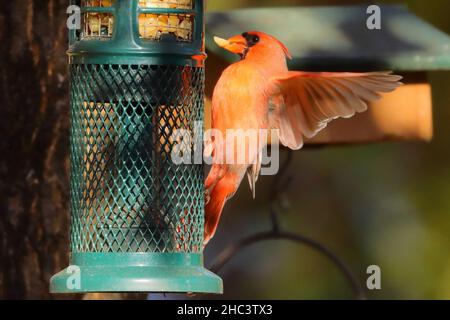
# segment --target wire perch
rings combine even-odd
[[[281,195],[287,188],[292,180],[292,176],[287,176],[287,171],[293,159],[293,154],[290,150],[287,157],[282,166],[271,191],[270,204],[270,212],[272,229],[265,232],[260,232],[245,238],[236,243],[230,245],[221,252],[213,262],[209,269],[216,274],[234,257],[241,251],[257,243],[261,242],[277,240],[285,240],[294,242],[305,245],[319,252],[333,262],[348,282],[354,293],[355,299],[360,300],[366,299],[365,291],[348,265],[328,248],[319,242],[302,235],[283,231],[280,228],[276,204]]]

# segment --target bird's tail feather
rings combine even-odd
[[[233,175],[228,174],[221,178],[214,187],[209,194],[209,200],[205,207],[204,245],[205,243],[205,246],[214,235],[216,231],[217,227],[222,211],[227,200],[232,197],[236,190],[236,183],[235,179]]]

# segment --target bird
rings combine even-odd
[[[381,98],[380,93],[392,92],[401,85],[401,76],[395,75],[390,71],[358,73],[354,72],[321,72],[289,71],[286,59],[293,59],[288,49],[279,39],[260,31],[249,31],[226,39],[214,37],[215,43],[220,47],[240,57],[238,61],[228,66],[221,75],[213,91],[211,114],[211,129],[223,135],[219,140],[215,134],[205,140],[205,153],[212,158],[212,165],[205,181],[205,204],[204,245],[206,246],[215,234],[225,203],[234,196],[246,174],[254,196],[255,185],[261,170],[261,153],[266,141],[255,144],[245,143],[245,161],[238,162],[228,161],[224,158],[228,148],[232,154],[238,151],[226,134],[230,130],[277,130],[279,143],[293,150],[301,150],[305,138],[311,138],[326,127],[328,123],[337,118],[349,118],[368,109],[368,104]]]

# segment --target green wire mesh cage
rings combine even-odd
[[[204,210],[203,167],[199,164],[175,164],[172,160],[172,153],[179,141],[174,140],[176,130],[181,129],[194,132],[198,123],[203,122],[204,92],[204,41],[203,0],[156,0],[150,1],[128,0],[97,0],[71,3],[81,5],[81,30],[71,30],[69,55],[71,82],[71,266],[52,277],[50,289],[54,293],[79,292],[190,292],[222,293],[222,279],[203,268],[203,238]],[[186,150],[196,151],[202,141],[182,141]]]

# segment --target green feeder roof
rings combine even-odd
[[[326,6],[322,7],[291,7],[248,9],[207,13],[206,38],[208,50],[231,62],[237,58],[215,45],[212,36],[227,37],[247,31],[256,30],[266,32],[278,38],[290,49],[293,59],[290,63],[290,68],[309,70],[386,70],[411,71],[450,70],[450,37],[416,16],[402,6],[381,6],[382,30],[369,30],[366,26],[366,21],[369,16],[366,12],[368,6]]]

